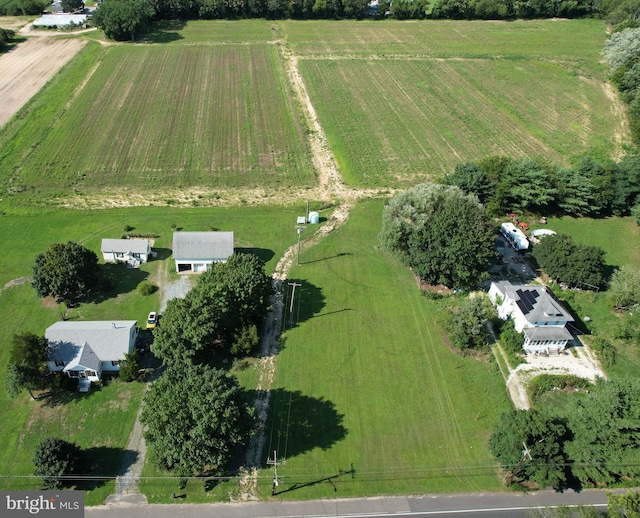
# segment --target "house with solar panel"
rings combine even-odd
[[[234,253],[234,232],[215,232],[174,232],[173,237],[173,254],[176,266],[176,272],[180,274],[189,273],[201,273],[212,268],[213,263],[226,261]]]
[[[546,287],[541,285],[514,285],[507,281],[492,282],[488,296],[497,309],[499,317],[503,320],[513,319],[515,330],[524,334],[523,349],[528,353],[558,354],[564,350],[573,337],[567,326],[575,320]]]

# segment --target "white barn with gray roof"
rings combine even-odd
[[[173,237],[173,254],[175,261],[177,273],[201,273],[211,268],[214,262],[225,262],[234,253],[234,232],[174,232]]]
[[[498,316],[503,320],[513,318],[515,330],[524,334],[523,348],[530,353],[558,353],[564,350],[573,337],[571,333],[567,328],[567,324],[574,322],[573,317],[559,302],[545,286],[537,285],[513,285],[508,281],[492,282],[489,292],[489,297],[498,310]]]
[[[88,389],[91,381],[99,381],[103,373],[120,371],[120,362],[124,359],[126,354],[134,350],[138,332],[137,321],[59,321],[45,330],[45,337],[48,341],[48,366],[51,372],[64,372],[71,378],[78,378],[80,382],[79,390],[84,386]]]

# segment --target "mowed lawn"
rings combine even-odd
[[[77,190],[110,188],[147,189],[201,187],[309,186],[314,178],[301,120],[290,95],[277,47],[267,42],[199,44],[197,39],[192,45],[176,44],[110,47],[98,53],[94,48],[86,50],[93,55],[76,74],[77,78],[73,88],[57,86],[64,76],[42,92],[52,117],[39,117],[37,99],[0,133],[0,148],[6,144],[0,172],[5,188],[17,192],[35,190],[46,193],[72,187]],[[18,126],[34,136],[22,138],[16,130]]]
[[[606,37],[605,26],[599,21],[473,22],[435,22],[381,23],[328,22],[324,25],[305,22],[282,22],[282,30],[299,60],[299,66],[318,115],[346,180],[353,185],[403,187],[451,172],[456,164],[493,155],[541,157],[556,163],[567,164],[571,156],[591,152],[597,157],[609,157],[615,148],[614,128],[622,127],[603,82],[607,74],[599,56]]]
[[[288,499],[444,491],[500,490],[501,484],[486,442],[500,414],[510,407],[502,379],[494,363],[461,356],[449,350],[441,323],[446,305],[423,298],[410,272],[389,255],[377,248],[382,202],[359,203],[345,227],[301,255],[301,266],[293,269],[288,282],[300,283],[291,306],[289,285],[282,348],[277,359],[277,369],[264,457],[276,451],[287,463],[278,470],[281,481],[277,496]],[[263,496],[269,496],[272,485],[266,469],[260,486]]]
[[[159,308],[159,293],[142,298],[136,291],[137,283],[145,279],[155,283],[162,264],[169,273],[174,269],[170,252],[174,227],[185,231],[234,230],[236,250],[255,253],[267,263],[267,271],[271,271],[285,250],[297,241],[294,226],[295,216],[303,210],[302,204],[299,210],[288,207],[215,209],[175,209],[160,207],[91,211],[54,211],[24,216],[3,215],[0,227],[0,240],[11,245],[11,254],[6,254],[0,281],[0,310],[5,323],[0,330],[0,385],[2,393],[0,397],[0,444],[5,445],[0,454],[0,471],[3,475],[2,488],[35,488],[40,480],[30,477],[33,473],[32,454],[39,440],[48,436],[57,436],[73,441],[90,450],[100,467],[96,473],[111,478],[117,474],[142,395],[142,384],[113,383],[85,394],[70,392],[67,399],[31,401],[26,392],[14,400],[8,400],[3,386],[9,357],[11,339],[15,333],[30,332],[43,335],[46,328],[61,318],[65,307],[39,300],[29,282],[5,287],[9,281],[29,277],[35,256],[54,242],[76,241],[96,252],[102,262],[100,251],[101,238],[119,238],[126,226],[133,227],[133,232],[156,235],[154,247],[159,258],[134,271],[123,266],[108,267],[109,274],[114,281],[114,289],[70,310],[70,320],[107,320],[116,319],[137,320],[141,326],[148,312]],[[100,481],[87,497],[87,502],[98,505],[113,489],[113,482]]]

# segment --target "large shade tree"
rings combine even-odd
[[[534,247],[532,254],[544,272],[556,280],[589,289],[602,286],[605,278],[604,250],[598,247],[586,245],[575,244],[570,235],[558,234],[544,237],[539,244]]]
[[[153,448],[154,458],[159,467],[184,475],[195,475],[222,468],[230,459],[239,446],[246,443],[253,429],[255,421],[255,409],[247,404],[243,390],[239,386],[236,379],[228,376],[223,371],[206,366],[182,362],[173,365],[166,370],[162,377],[153,384],[145,396],[141,420],[146,426],[145,438]]]
[[[131,40],[135,40],[136,35],[145,30],[148,26],[156,11],[155,2],[148,0],[106,0],[99,5],[92,17],[93,24],[97,27],[103,30],[107,37],[118,41]]]
[[[491,222],[475,196],[464,194],[458,187],[433,184],[422,184],[395,195],[384,209],[380,241],[385,248],[398,254],[401,260],[413,269],[416,274],[426,282],[454,287],[472,288],[485,277],[487,266],[495,259],[494,242],[494,232]]]
[[[640,381],[636,379],[622,379],[607,381],[601,380],[594,390],[585,397],[575,401],[568,412],[568,424],[573,434],[573,440],[566,444],[565,449],[572,463],[572,473],[582,484],[605,483],[610,484],[628,477],[634,478],[640,475]]]
[[[254,254],[233,254],[226,263],[218,263],[211,269],[201,275],[196,286],[190,291],[184,299],[175,299],[169,302],[162,318],[162,325],[157,329],[152,349],[154,353],[166,362],[177,361],[193,357],[197,354],[206,355],[218,349],[225,350],[235,355],[247,354],[257,343],[257,329],[266,314],[271,290],[271,279],[266,275],[262,261]]]
[[[567,428],[561,420],[536,410],[514,410],[504,415],[499,421],[489,440],[489,447],[494,455],[511,477],[511,481],[522,480],[528,480],[538,483],[541,487],[552,486],[557,489],[564,487],[567,479],[566,456],[564,449],[564,443],[568,436]]]
[[[81,448],[74,444],[59,438],[45,438],[39,443],[34,452],[33,461],[35,468],[34,475],[42,477],[43,485],[48,489],[59,489],[65,486],[73,485],[74,479],[74,475],[80,475],[86,471],[88,463],[85,455]]]
[[[72,241],[65,243],[55,243],[50,246],[47,251],[37,256],[33,267],[32,284],[39,296],[44,297],[50,295],[59,300],[69,303],[73,303],[86,296],[96,284],[99,278],[98,271],[98,258],[94,252]]]

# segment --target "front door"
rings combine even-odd
[[[86,371],[79,371],[78,376],[81,379],[86,379],[87,377]]]

